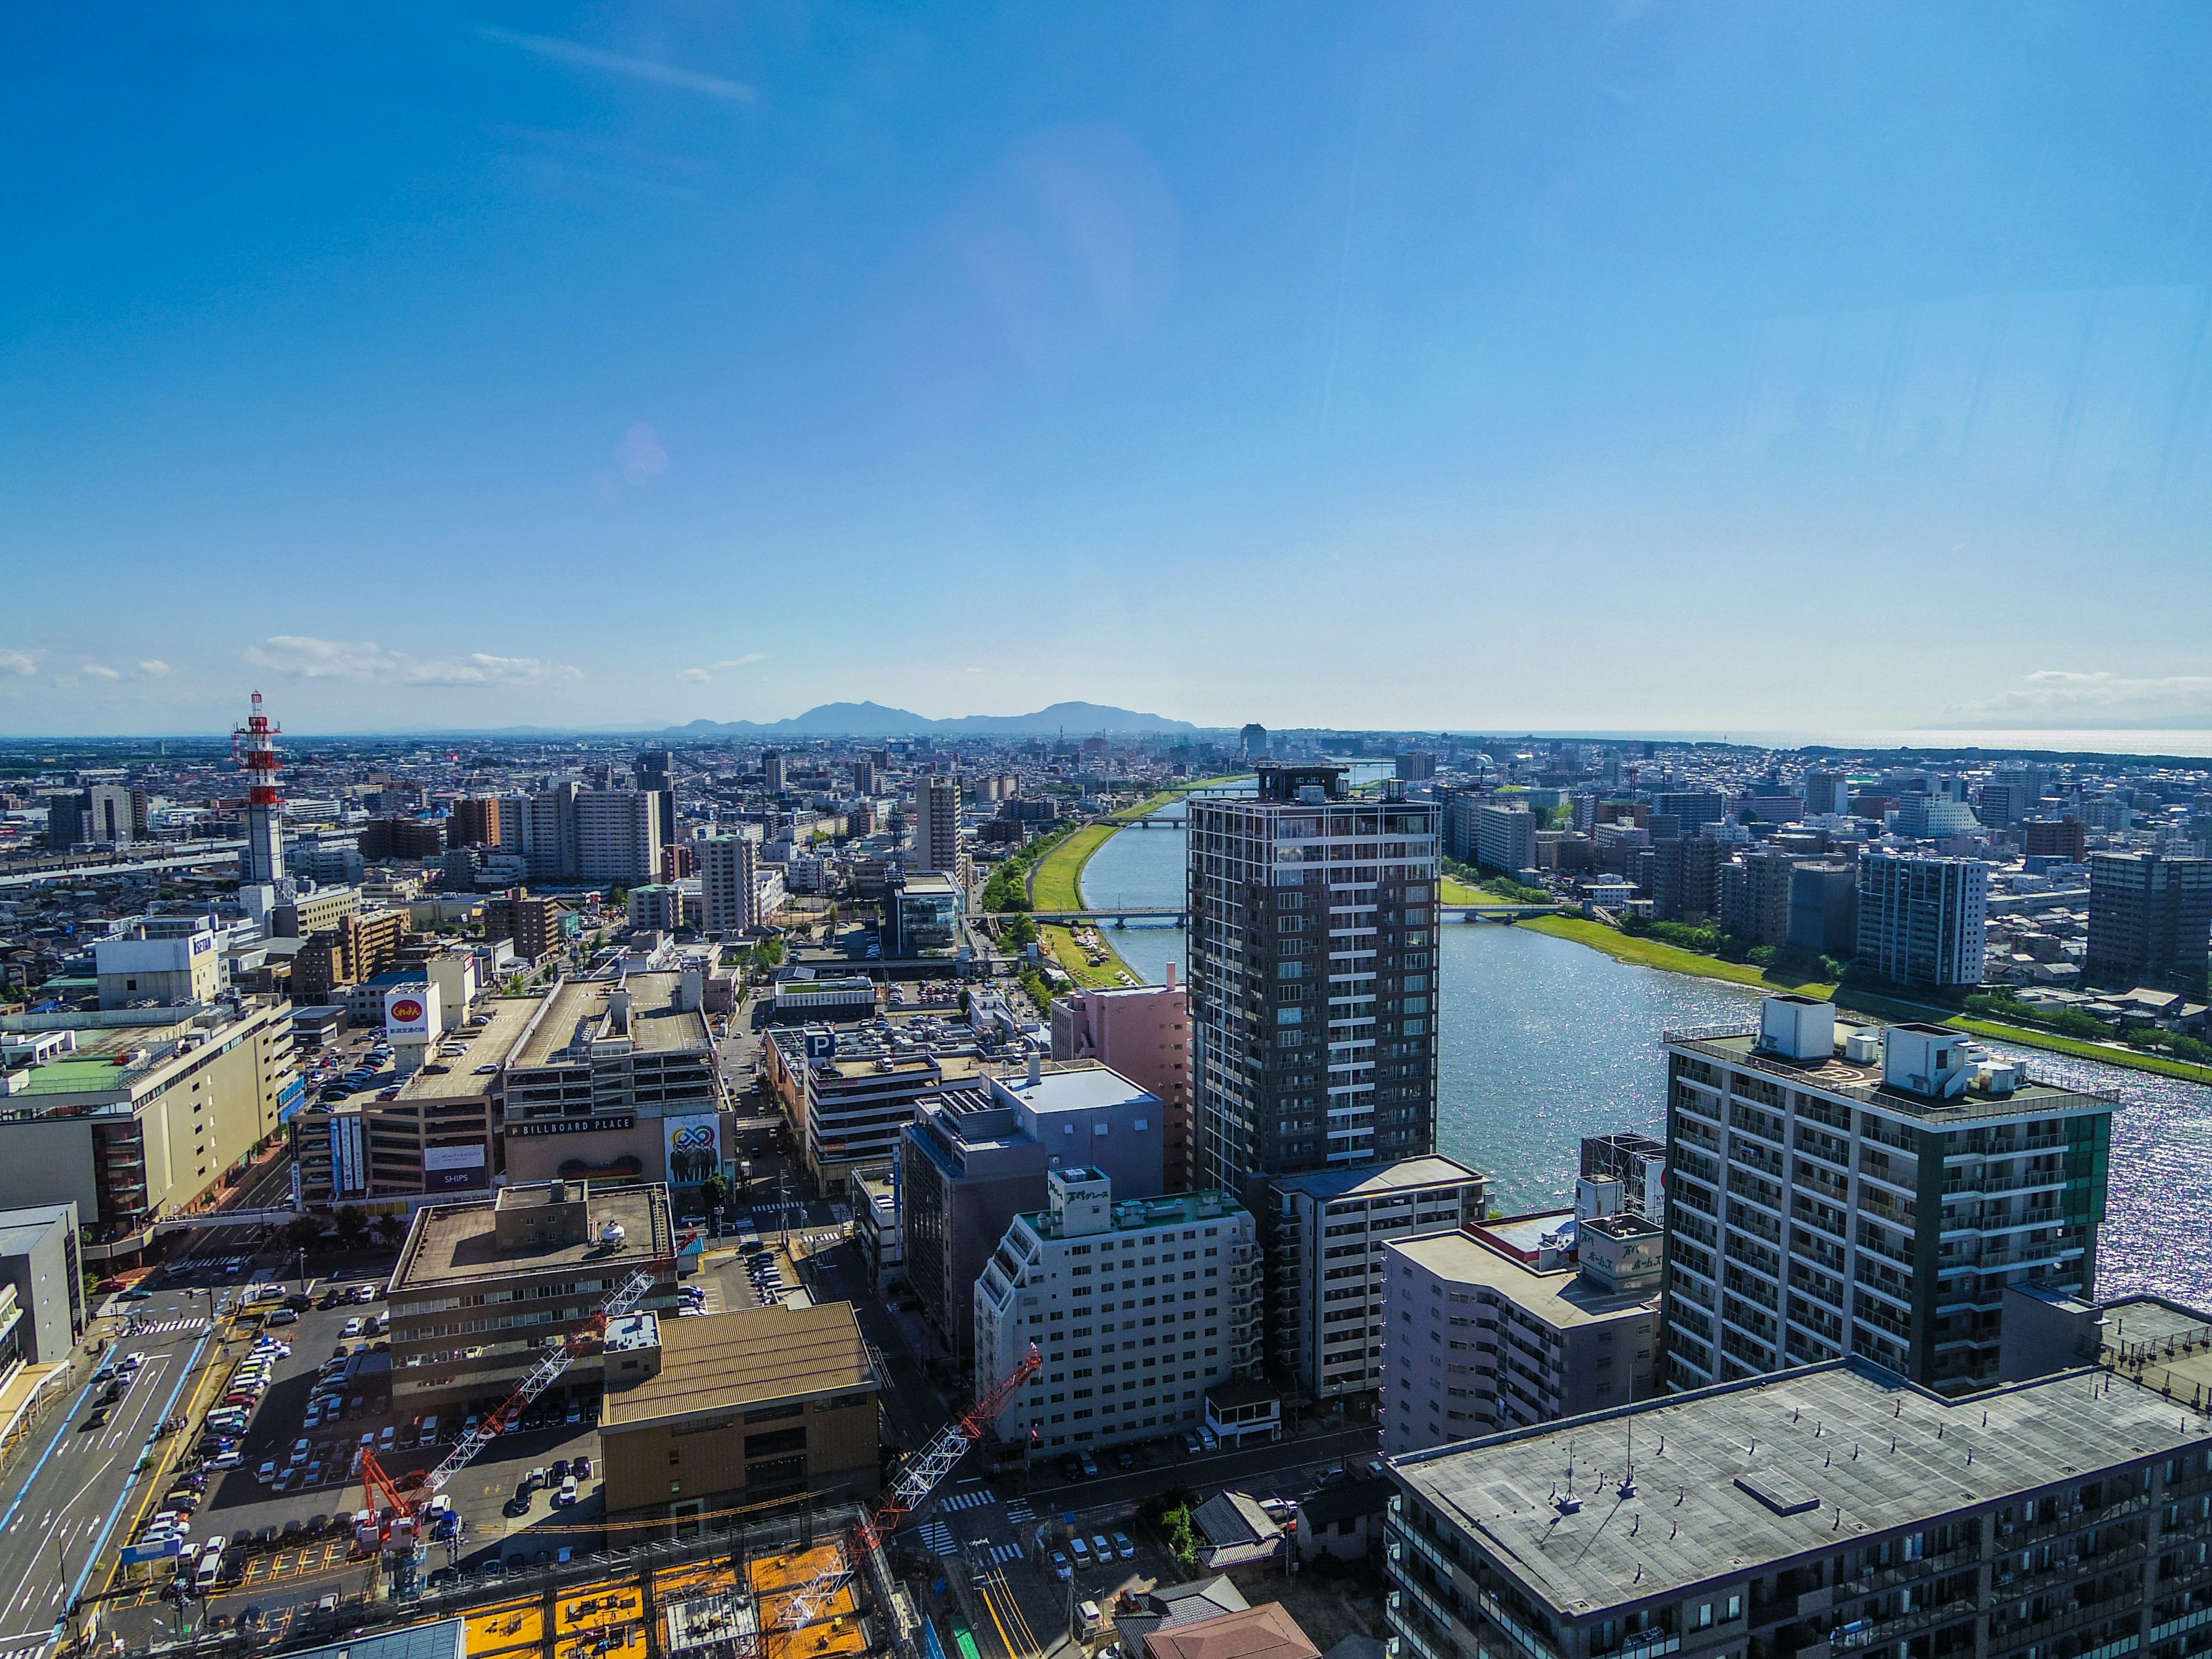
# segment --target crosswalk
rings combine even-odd
[[[161,1334],[179,1332],[198,1334],[208,1329],[208,1322],[204,1316],[141,1323],[135,1327],[136,1333],[141,1334]],[[9,1655],[0,1653],[0,1659],[9,1659]]]
[[[960,1492],[939,1499],[938,1506],[941,1512],[951,1512],[995,1503],[997,1499],[994,1493],[987,1489],[978,1489],[964,1492]]]
[[[1018,1525],[1031,1522],[1036,1518],[1035,1510],[1023,1499],[1018,1498],[1008,1503],[1006,1508],[1006,1516],[1009,1522]]]
[[[1009,1542],[987,1546],[981,1551],[982,1564],[986,1566],[1000,1565],[1021,1559],[1022,1552],[1019,1544]]]
[[[20,1644],[0,1648],[0,1659],[36,1659],[46,1650],[50,1638],[40,1637]]]
[[[949,1527],[941,1521],[930,1521],[920,1528],[921,1543],[931,1553],[943,1559],[951,1559],[956,1554],[956,1546]]]

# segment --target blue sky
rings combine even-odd
[[[957,715],[1085,697],[1214,723],[1849,731],[1928,726],[2212,727],[2212,12],[2191,4],[1051,7],[196,5],[176,0],[82,20],[64,9],[0,24],[0,129],[12,156],[0,289],[0,732],[155,732],[227,726],[256,684],[295,731],[776,717],[845,697]]]

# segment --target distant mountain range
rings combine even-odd
[[[1084,702],[1059,702],[1031,714],[1006,716],[975,715],[936,720],[907,710],[863,702],[825,703],[788,719],[770,722],[696,720],[665,729],[662,735],[675,737],[981,736],[1050,736],[1064,732],[1070,735],[1194,733],[1201,729],[1188,721]]]

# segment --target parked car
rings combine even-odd
[[[1061,1582],[1067,1582],[1072,1579],[1073,1571],[1068,1556],[1064,1553],[1054,1551],[1050,1557],[1054,1578]]]
[[[1091,1565],[1091,1555],[1087,1541],[1081,1534],[1075,1534],[1069,1537],[1066,1549],[1078,1568],[1086,1568]]]

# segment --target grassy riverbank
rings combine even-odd
[[[1038,863],[1030,877],[1029,888],[1033,906],[1039,910],[1075,910],[1085,908],[1081,888],[1081,872],[1092,855],[1117,831],[1115,824],[1102,823],[1085,826],[1054,847]],[[1109,945],[1106,947],[1106,963],[1093,966],[1068,926],[1039,922],[1039,940],[1054,961],[1079,985],[1088,988],[1116,988],[1127,983],[1120,975],[1129,969]]]
[[[1632,938],[1596,922],[1570,917],[1540,917],[1524,920],[1515,925],[1582,943],[1624,962],[1771,991],[1833,999],[1850,1010],[1891,1019],[1936,1019],[1955,1029],[1990,1039],[2041,1049],[2195,1083],[2212,1085],[2212,1067],[2142,1053],[2123,1045],[2081,1041],[2044,1031],[1959,1015],[1936,1006],[1917,1004],[1814,980],[1803,979],[1670,946],[1648,938]]]
[[[1199,789],[1216,787],[1255,776],[1252,772],[1240,772],[1192,780],[1158,792],[1132,807],[1110,816],[1103,822],[1119,825],[1144,817]]]

